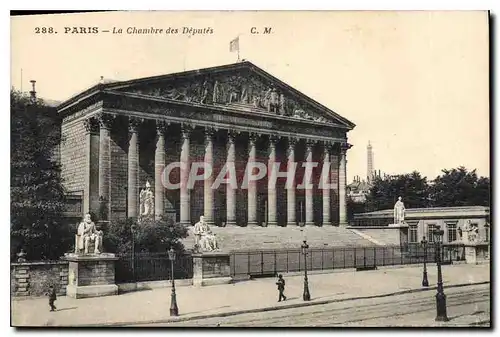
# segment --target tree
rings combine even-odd
[[[138,223],[135,219],[131,218],[110,222],[104,237],[104,247],[107,251],[122,254],[126,254],[131,252],[133,243],[135,252],[148,252],[153,253],[160,252],[164,252],[172,246],[179,254],[185,250],[180,240],[188,236],[187,228],[177,223],[171,218],[162,217],[161,219],[155,220],[145,220]],[[134,235],[132,239],[132,231],[134,231]]]
[[[62,214],[65,206],[65,196],[60,173],[60,166],[54,159],[54,151],[60,142],[60,122],[56,109],[47,106],[40,100],[32,103],[27,95],[11,90],[11,258],[22,248],[26,251],[28,259],[57,259],[70,247],[72,240],[68,226],[64,225]]]
[[[446,169],[442,170],[443,174],[438,176],[435,180],[431,188],[431,192],[432,206],[437,207],[466,206],[490,206],[490,179],[485,177],[478,178],[475,170],[469,171],[464,167],[458,167],[450,170]]]
[[[395,176],[381,177],[375,177],[375,179],[368,195],[366,205],[367,211],[373,211],[387,209],[392,209],[399,196],[403,198],[406,208],[421,208],[429,206],[429,186],[426,177],[422,177],[420,173],[416,171],[409,174],[403,174]]]

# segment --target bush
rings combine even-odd
[[[160,220],[144,220],[139,223],[136,219],[130,218],[125,220],[111,221],[104,234],[103,244],[106,251],[121,254],[129,254],[132,250],[132,242],[134,242],[135,252],[146,252],[153,253],[164,252],[172,247],[179,253],[184,252],[184,246],[180,240],[188,236],[188,229],[177,223],[171,218],[162,217]],[[133,241],[132,240],[132,231],[134,232]]]

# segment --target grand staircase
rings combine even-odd
[[[374,246],[375,244],[359,235],[346,228],[333,226],[318,227],[314,226],[298,227],[222,227],[211,226],[211,230],[218,238],[221,250],[226,252],[239,251],[253,251],[287,249],[298,249],[305,238],[311,248],[353,247]],[[194,238],[192,232],[193,227],[190,227],[189,233],[189,237],[183,240],[186,249],[192,248],[194,244]]]

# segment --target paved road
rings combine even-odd
[[[338,327],[360,326],[369,327],[408,326],[473,326],[488,327],[490,319],[490,285],[482,285],[457,288],[446,290],[449,322],[443,323],[434,321],[436,311],[434,291],[428,291],[411,294],[364,300],[349,301],[298,308],[272,311],[260,313],[238,315],[218,318],[147,325],[142,326],[161,327],[214,327],[218,325],[222,327]]]

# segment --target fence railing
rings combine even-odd
[[[419,264],[424,262],[424,248],[419,244],[409,244],[401,246],[348,247],[344,247],[309,249],[306,258],[307,267],[309,271],[353,268],[360,269],[381,266]],[[299,248],[295,250],[279,250],[231,252],[231,272],[233,276],[244,275],[257,276],[274,276],[279,273],[303,271],[305,269],[304,256]],[[449,264],[453,261],[461,261],[465,259],[464,246],[442,246],[441,257],[442,264]],[[427,262],[436,262],[436,245],[429,244],[427,248]]]
[[[171,280],[171,263],[166,252],[164,253],[142,253],[118,255],[119,259],[116,263],[115,272],[115,282],[120,283],[150,281],[167,280]],[[192,278],[193,274],[193,268],[192,257],[189,255],[181,255],[176,257],[174,264],[174,275],[176,279],[185,279]]]
[[[317,248],[309,249],[306,257],[307,269],[310,271],[352,268],[361,269],[383,266],[421,264],[424,260],[424,250],[422,245],[418,244],[406,244],[408,245],[396,246],[351,247]],[[249,276],[256,277],[275,276],[279,273],[303,271],[305,267],[304,262],[304,257],[300,249],[290,250],[240,251],[230,253],[231,276]],[[119,283],[166,280],[171,280],[171,263],[166,252],[164,253],[142,253],[118,255],[119,259],[116,263],[115,274],[115,281]],[[178,256],[174,263],[175,279],[188,279],[193,277],[193,257],[187,254]],[[465,259],[464,245],[443,246],[441,251],[443,264],[449,264],[455,261],[461,261]],[[436,248],[435,244],[428,244],[427,249],[427,263],[436,262]]]

